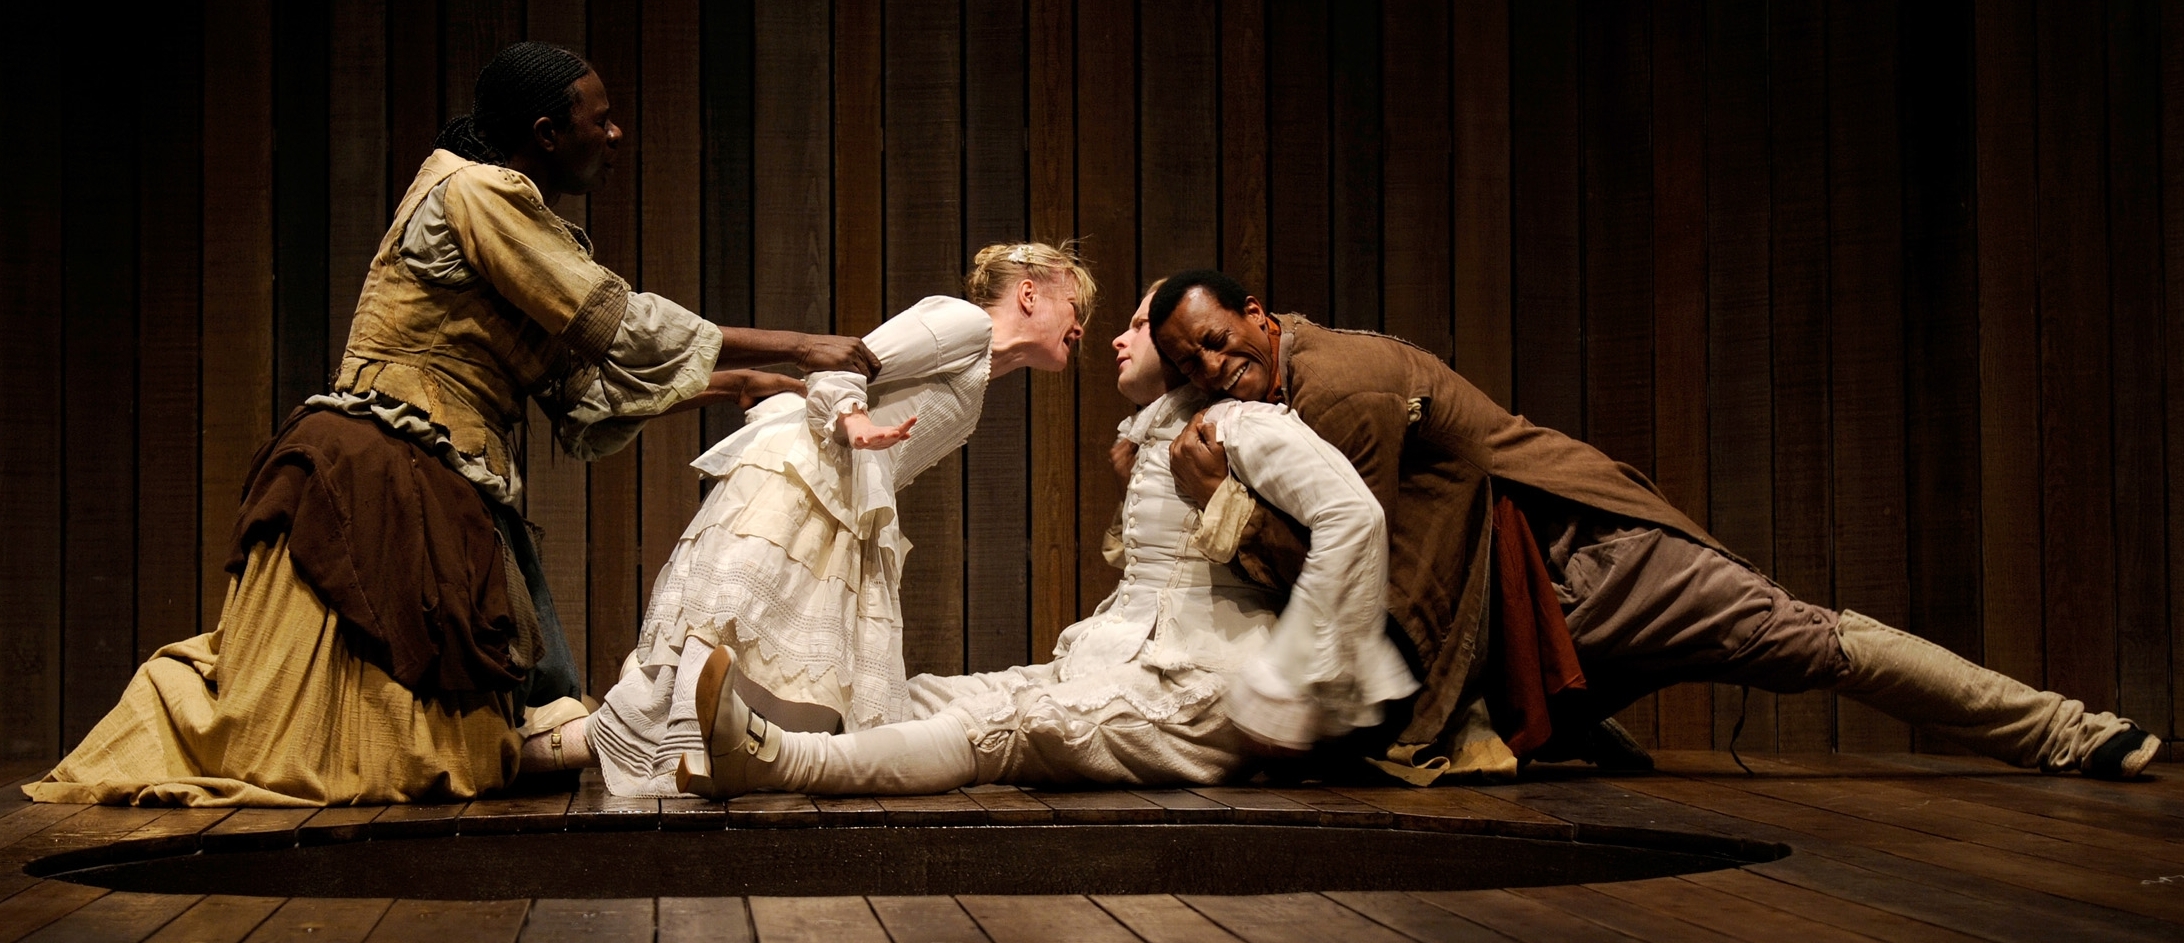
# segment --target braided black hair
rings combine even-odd
[[[559,126],[568,123],[576,95],[572,84],[593,71],[591,65],[573,52],[547,43],[523,42],[501,49],[477,76],[472,114],[452,118],[437,136],[433,146],[481,163],[501,163],[522,146],[539,116],[550,118]]]

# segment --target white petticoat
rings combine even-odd
[[[819,442],[803,421],[803,398],[785,394],[768,400],[749,413],[746,426],[693,464],[718,479],[657,578],[637,645],[588,732],[612,790],[621,795],[672,794],[673,756],[653,754],[688,737],[671,737],[669,727],[688,720],[669,703],[695,693],[676,690],[686,639],[733,647],[742,674],[781,699],[825,706],[839,712],[848,732],[907,718],[908,689],[901,645],[900,567],[909,546],[897,527],[891,466],[835,444]]]

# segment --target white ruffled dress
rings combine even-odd
[[[741,673],[779,699],[832,708],[849,732],[907,718],[909,697],[901,641],[900,577],[910,544],[900,533],[894,495],[963,444],[977,424],[991,367],[992,322],[987,312],[958,298],[926,297],[863,338],[882,365],[873,381],[853,373],[817,373],[808,378],[808,396],[778,395],[749,411],[746,425],[691,464],[717,481],[654,584],[640,639],[586,733],[611,792],[627,796],[675,796],[673,777],[681,753],[704,750],[695,717],[694,655],[722,644],[733,646]],[[918,417],[910,438],[886,450],[852,450],[836,437],[841,415],[861,406],[880,427]]]

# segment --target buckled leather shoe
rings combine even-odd
[[[681,756],[675,776],[678,790],[718,798],[729,798],[752,791],[756,776],[780,754],[782,731],[748,707],[733,690],[735,676],[734,655],[725,645],[714,648],[700,672],[697,687],[697,713],[702,735],[707,745],[706,770],[693,769],[693,753]]]

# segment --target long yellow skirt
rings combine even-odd
[[[337,618],[294,572],[283,539],[251,550],[244,574],[232,582],[217,630],[164,647],[136,672],[117,705],[43,781],[22,787],[36,801],[173,806],[314,806],[462,800],[508,783],[517,772],[520,712],[512,695],[467,694],[420,699],[378,667],[355,656],[337,630]]]

